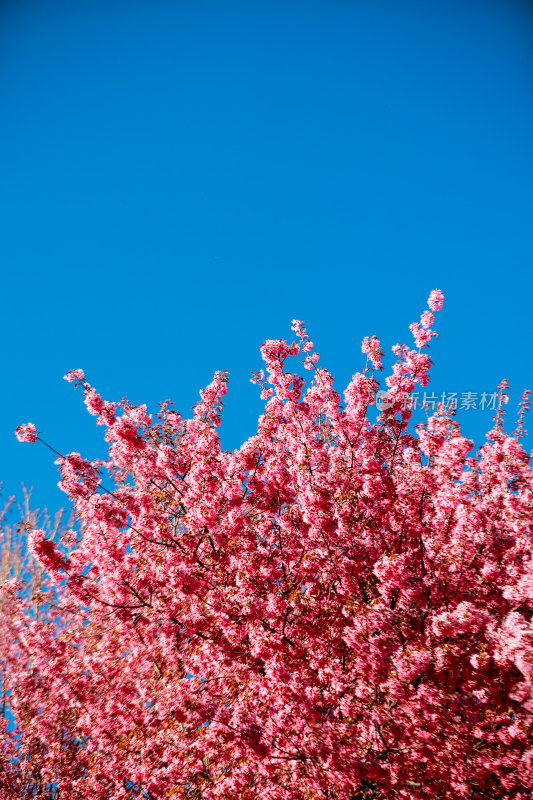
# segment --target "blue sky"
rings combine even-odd
[[[290,320],[303,318],[340,391],[364,362],[359,346],[364,335],[380,335],[391,363],[390,347],[397,341],[413,342],[407,326],[420,315],[431,288],[442,288],[446,298],[432,346],[434,391],[493,392],[502,376],[511,380],[511,429],[520,392],[533,387],[531,350],[533,131],[533,12],[525,2],[487,0],[328,2],[83,1],[4,2],[0,9],[0,39],[2,310],[2,391],[0,395],[0,474],[4,495],[18,493],[21,481],[34,486],[34,502],[54,510],[62,504],[53,457],[42,447],[18,444],[12,432],[17,424],[32,420],[56,449],[103,456],[102,433],[62,374],[80,366],[105,398],[146,402],[153,412],[157,402],[170,397],[185,415],[217,368],[231,371],[222,435],[223,445],[231,449],[253,434],[262,405],[249,374],[260,367],[259,345],[267,338],[291,337]],[[472,409],[458,413],[466,434],[482,443],[493,414]]]

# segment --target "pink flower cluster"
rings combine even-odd
[[[373,336],[369,338],[365,337],[362,344],[362,352],[368,355],[374,369],[382,370],[382,357],[384,354],[379,340],[377,336]]]
[[[83,370],[79,369],[74,369],[68,371],[64,377],[64,381],[65,380],[70,383],[75,382],[80,383],[84,383],[85,377]]]
[[[444,297],[440,290],[433,290],[428,299],[428,305],[431,310],[424,311],[420,319],[419,323],[414,322],[410,325],[410,329],[415,339],[416,348],[422,348],[428,345],[433,335],[437,335],[430,328],[434,321],[434,315],[431,311],[436,311],[442,308]]]
[[[68,566],[68,562],[64,557],[57,549],[53,541],[47,538],[45,532],[41,529],[33,529],[28,536],[28,549],[40,560],[43,565],[55,579],[60,581],[62,578],[61,571],[65,571]]]
[[[36,428],[33,423],[26,423],[28,424],[23,424],[17,427],[15,431],[15,435],[20,442],[26,442],[31,443],[35,442],[38,438],[38,433]]]
[[[431,292],[428,301],[428,305],[431,311],[440,311],[443,306],[444,296],[441,290],[436,289]]]

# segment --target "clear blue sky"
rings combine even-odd
[[[525,2],[485,0],[269,2],[116,0],[10,2],[0,6],[0,215],[2,255],[2,390],[0,394],[0,473],[5,495],[18,492],[21,480],[34,485],[35,502],[55,510],[62,502],[52,457],[43,447],[17,444],[12,431],[19,422],[33,421],[56,448],[95,457],[103,454],[102,433],[62,374],[80,366],[105,398],[146,402],[151,410],[168,397],[186,414],[216,369],[230,370],[231,382],[221,434],[225,447],[235,447],[253,433],[262,405],[249,373],[261,366],[258,348],[266,338],[291,337],[290,320],[303,318],[340,391],[364,362],[359,346],[363,335],[379,334],[387,350],[397,341],[412,342],[407,325],[417,318],[432,287],[447,295],[432,348],[435,391],[493,391],[503,375],[511,380],[513,411],[520,391],[532,385],[533,8]],[[493,414],[473,410],[458,414],[467,434],[481,443]]]

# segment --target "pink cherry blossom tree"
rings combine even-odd
[[[373,423],[367,412],[375,400],[383,353],[377,336],[364,339],[365,368],[354,375],[341,400],[301,321],[292,324],[299,341],[267,340],[261,349],[266,368],[254,375],[266,404],[255,435],[234,452],[223,451],[217,433],[228,374],[218,373],[187,420],[165,402],[154,420],[144,406],[106,402],[76,369],[65,377],[82,389],[87,409],[104,428],[110,458],[91,462],[74,452],[58,458],[61,484],[74,509],[77,524],[55,536],[32,524],[27,545],[48,576],[48,594],[36,613],[22,584],[6,583],[3,588],[0,645],[2,682],[14,720],[4,727],[3,797],[98,798],[200,798],[209,800],[360,800],[364,798],[513,800],[533,795],[533,646],[532,475],[529,458],[520,443],[528,397],[523,397],[518,428],[511,436],[504,431],[505,382],[501,386],[495,422],[477,455],[451,412],[441,407],[423,424],[410,431],[409,392],[427,384],[431,363],[427,350],[444,296],[436,289],[418,323],[411,325],[416,347],[394,346],[396,361],[386,383],[389,401]],[[309,386],[286,362],[300,353],[313,376]],[[16,429],[20,440],[34,441],[41,436],[32,424]]]

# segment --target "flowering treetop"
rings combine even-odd
[[[28,544],[55,583],[54,605],[30,615],[15,591],[5,594],[0,653],[20,736],[19,781],[73,798],[190,798],[256,800],[380,798],[514,798],[530,796],[533,785],[533,593],[531,539],[533,508],[531,467],[518,438],[503,432],[503,384],[496,421],[477,457],[451,414],[442,407],[411,434],[407,428],[412,413],[405,401],[416,384],[427,385],[431,361],[426,351],[444,295],[435,289],[419,321],[411,326],[416,348],[396,344],[393,371],[386,379],[390,401],[373,424],[366,414],[375,397],[383,352],[377,336],[364,339],[367,367],[354,375],[341,400],[301,321],[292,321],[299,342],[267,340],[260,350],[266,367],[254,375],[266,404],[255,434],[234,452],[222,450],[217,432],[228,375],[218,371],[188,420],[165,402],[155,420],[142,405],[106,402],[76,369],[65,378],[81,387],[88,410],[104,428],[110,458],[92,463],[75,452],[59,458],[61,483],[77,515],[77,531],[58,543],[34,528]],[[313,377],[310,385],[286,368],[287,358],[301,354]],[[31,423],[16,430],[20,439],[33,442],[38,433]]]

